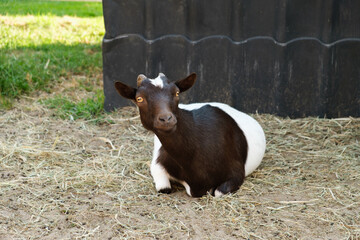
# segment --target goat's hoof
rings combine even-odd
[[[161,189],[157,192],[165,194],[170,194],[172,192],[171,188],[163,188],[165,189]]]

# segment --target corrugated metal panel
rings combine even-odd
[[[113,81],[120,80],[134,86],[138,73],[144,73],[150,77],[155,77],[159,72],[163,72],[171,79],[178,79],[191,72],[198,72],[198,81],[193,89],[187,93],[186,101],[190,102],[201,101],[219,101],[227,103],[243,111],[250,112],[274,113],[283,116],[300,117],[312,115],[334,117],[360,115],[360,1],[280,0],[252,0],[244,1],[226,0],[222,1],[210,0],[128,0],[124,1],[103,0],[106,32],[103,45],[105,109],[110,110],[116,107],[127,105],[130,103],[119,97],[113,88]]]

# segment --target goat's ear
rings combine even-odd
[[[115,87],[118,93],[125,98],[133,100],[135,100],[136,94],[137,89],[136,89],[125,84],[120,82],[115,82]]]
[[[187,77],[181,80],[176,81],[175,84],[180,90],[180,92],[183,92],[187,90],[192,87],[195,82],[196,78],[196,74],[194,73],[191,74]]]

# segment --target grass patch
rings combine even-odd
[[[72,74],[80,74],[87,76],[91,76],[101,72],[101,50],[100,46],[94,45],[87,45],[79,44],[74,46],[58,45],[51,45],[43,46],[39,49],[33,48],[26,48],[14,51],[6,51],[0,54],[0,58],[5,60],[0,65],[0,90],[2,97],[8,99],[7,102],[10,103],[12,99],[16,98],[23,94],[29,93],[35,90],[49,91],[54,84],[60,81],[60,77],[66,77]],[[11,104],[3,105],[3,107],[10,107]]]
[[[105,31],[102,17],[82,18],[65,16],[67,17],[60,17],[49,15],[45,15],[43,16],[0,16],[0,35],[2,40],[0,43],[0,48],[5,49],[16,49],[25,47],[32,48],[40,48],[44,45],[57,44],[65,45],[84,44],[100,44]],[[50,50],[46,46],[43,50]]]
[[[1,40],[0,45],[0,91],[0,108],[10,109],[14,99],[37,90],[48,91],[62,79],[75,74],[91,77],[102,72],[101,41],[105,31],[103,21],[101,9],[101,3],[49,1],[2,1],[0,5],[0,14],[6,14],[6,16],[0,16],[0,36]],[[78,13],[81,17],[72,17],[68,16],[60,17],[53,15],[53,11],[57,11],[57,16],[62,11],[68,15],[75,15],[71,13],[80,9],[87,9],[88,6],[97,6],[95,17],[90,17],[84,13]],[[21,16],[21,14],[44,14],[42,15],[33,15]]]
[[[53,98],[42,100],[41,103],[51,109],[55,109],[54,115],[62,119],[68,119],[73,120],[82,119],[90,121],[96,123],[107,121],[104,117],[104,112],[103,108],[104,100],[104,96],[102,91],[98,89],[94,97],[87,98],[80,101],[81,102],[76,102],[66,97],[58,95]]]
[[[67,15],[70,16],[85,17],[89,17],[102,16],[102,6],[101,2],[82,2],[64,1],[60,1],[30,0],[2,0],[0,3],[0,15],[46,15],[50,14],[52,15],[63,16]]]

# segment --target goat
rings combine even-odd
[[[237,191],[242,184],[245,177],[255,170],[259,165],[264,155],[266,143],[264,132],[258,122],[248,115],[237,110],[225,104],[213,102],[207,103],[197,103],[185,105],[179,103],[179,94],[189,89],[195,82],[197,76],[194,72],[184,79],[173,82],[169,81],[164,74],[160,73],[157,78],[151,79],[140,73],[137,79],[137,89],[120,82],[115,82],[115,87],[120,95],[135,102],[139,109],[141,122],[145,128],[155,133],[154,140],[154,148],[150,171],[155,183],[156,190],[161,193],[171,193],[171,181],[176,181],[183,185],[188,195],[194,197],[200,197],[208,193],[217,196]]]

